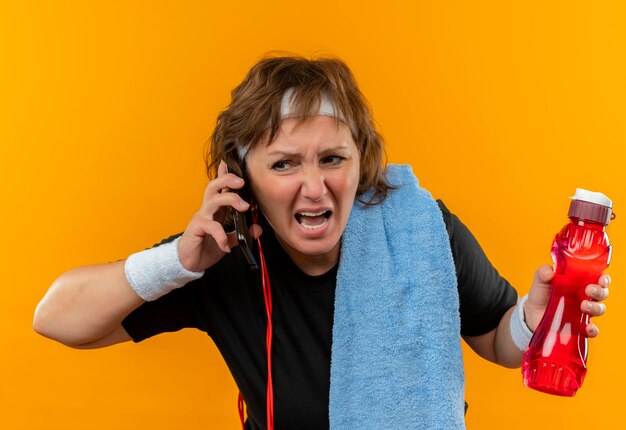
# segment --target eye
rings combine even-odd
[[[282,160],[274,163],[271,165],[272,170],[281,171],[285,171],[294,165],[293,164],[292,162],[288,160]]]
[[[329,166],[336,166],[341,164],[345,159],[344,157],[333,155],[323,157],[320,161],[321,164]]]

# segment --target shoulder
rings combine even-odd
[[[454,225],[458,220],[458,218],[452,214],[448,208],[445,205],[441,199],[437,199],[436,202],[441,212],[448,235],[452,238],[454,230]]]

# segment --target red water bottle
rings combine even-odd
[[[586,333],[589,316],[580,310],[581,301],[588,299],[584,292],[586,285],[597,283],[602,273],[608,266],[611,256],[611,247],[605,229],[612,217],[612,202],[605,195],[577,188],[567,215],[571,220],[556,236],[552,246],[555,275],[552,281],[549,302],[543,317],[534,333],[528,349],[524,355],[522,366],[523,380],[526,386],[546,393],[563,396],[574,396],[582,384],[586,371],[588,339]]]

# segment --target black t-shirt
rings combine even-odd
[[[267,367],[265,343],[266,317],[262,288],[258,275],[252,272],[240,250],[235,247],[232,252],[206,271],[203,277],[152,302],[146,302],[126,317],[122,324],[135,343],[157,334],[192,327],[205,331],[214,341],[230,370],[246,402],[248,415],[247,429],[265,429],[265,408]],[[328,416],[332,330],[337,266],[323,275],[310,276],[301,271],[291,260],[280,245],[270,227],[265,224],[262,245],[271,281],[274,332],[272,349],[275,427],[282,429],[321,429],[329,427]],[[491,264],[470,231],[438,200],[449,236],[456,269],[460,302],[461,334],[473,336],[484,334],[495,328],[506,311],[517,302],[517,293]],[[164,240],[161,244],[173,240],[174,236]]]

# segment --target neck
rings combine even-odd
[[[295,250],[277,236],[276,236],[279,243],[294,263],[301,271],[310,276],[317,276],[325,274],[337,264],[339,260],[339,254],[341,242],[338,242],[330,252],[322,255],[305,255]]]

